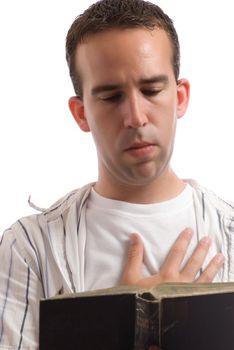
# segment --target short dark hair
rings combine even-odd
[[[176,81],[178,80],[180,65],[180,49],[178,36],[172,21],[169,16],[164,13],[160,7],[150,2],[141,0],[100,0],[92,5],[82,14],[77,17],[69,29],[66,40],[66,57],[72,82],[74,87],[75,93],[82,98],[82,87],[81,78],[75,66],[75,59],[76,49],[79,43],[81,43],[89,36],[96,33],[113,29],[125,29],[143,27],[152,30],[157,27],[163,29],[167,34],[172,46],[172,65]]]

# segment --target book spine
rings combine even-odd
[[[135,323],[135,333],[134,346],[134,350],[148,350],[150,345],[159,345],[159,303],[155,300],[150,300],[147,298],[142,297],[136,295]]]

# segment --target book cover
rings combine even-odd
[[[90,350],[148,350],[150,345],[157,345],[164,350],[229,350],[234,349],[234,283],[214,284],[170,284],[160,285],[148,290],[136,287],[126,287],[112,288],[103,290],[59,296],[41,301],[40,306],[40,350],[54,349],[59,350],[81,349]]]

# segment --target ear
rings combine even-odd
[[[189,100],[190,92],[190,85],[188,80],[184,79],[180,79],[177,84],[177,117],[180,118],[184,115],[187,109],[188,104]]]
[[[75,96],[74,96],[69,99],[69,107],[72,114],[76,122],[82,131],[87,132],[91,131],[90,130],[87,119],[86,119],[84,110],[84,106],[83,102],[79,97]]]

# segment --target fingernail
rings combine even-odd
[[[130,245],[136,245],[138,242],[138,238],[137,234],[132,234],[130,237]]]
[[[216,262],[219,264],[223,263],[225,259],[222,253],[218,253],[215,257]]]
[[[184,231],[184,236],[185,234],[186,238],[191,238],[193,233],[193,230],[190,228],[186,228]]]
[[[208,236],[203,237],[200,241],[200,243],[201,243],[207,246],[208,245],[211,243],[211,238]]]

